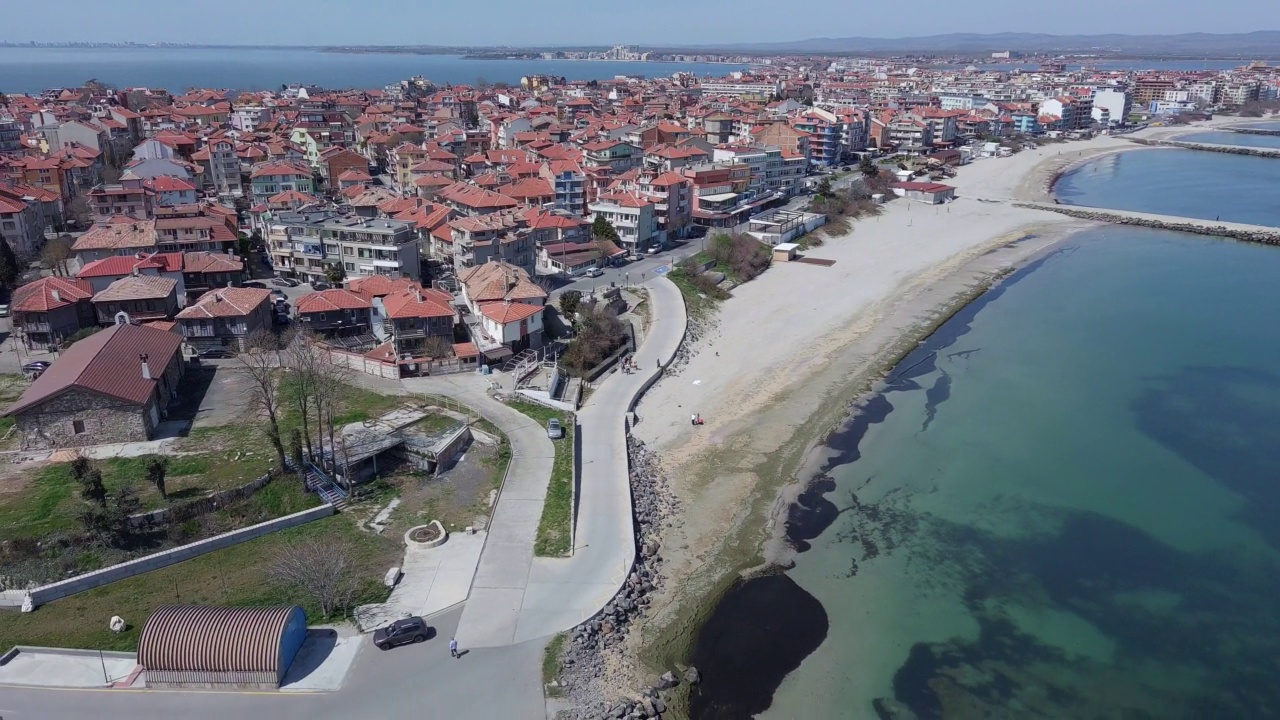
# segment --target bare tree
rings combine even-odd
[[[345,612],[355,600],[360,589],[361,581],[358,575],[358,564],[350,544],[346,542],[322,541],[316,538],[307,538],[289,542],[274,559],[270,567],[271,576],[278,585],[303,595],[317,605],[325,619],[337,612]]]
[[[285,357],[292,394],[290,399],[300,418],[302,441],[307,456],[314,461],[316,457],[313,448],[311,430],[311,414],[318,373],[322,370],[317,366],[327,361],[320,354],[314,344],[312,334],[308,331],[303,331],[295,337],[285,353]],[[322,433],[317,444],[323,446],[323,433],[322,426],[318,422],[315,427]]]
[[[348,384],[352,371],[346,366],[337,364],[317,352],[318,361],[315,366],[312,394],[320,445],[324,446],[324,435],[327,430],[329,444],[329,468],[331,472],[336,471],[335,461],[336,435],[334,419],[344,389]]]
[[[287,466],[285,448],[280,433],[279,422],[282,408],[279,387],[281,377],[280,366],[280,347],[278,338],[267,330],[259,330],[248,336],[246,349],[236,355],[239,373],[247,382],[243,400],[246,409],[266,417],[268,436],[277,454],[281,472],[287,472]]]
[[[449,358],[453,356],[453,345],[450,339],[437,335],[432,335],[425,338],[423,342],[422,351],[424,355],[436,360]]]
[[[169,457],[159,456],[153,456],[146,464],[146,472],[149,480],[157,490],[163,499],[167,499],[167,495],[165,481],[169,461]]]
[[[69,275],[66,263],[72,254],[72,246],[75,240],[69,235],[63,234],[47,243],[41,251],[41,260],[45,267],[53,270],[55,275]]]

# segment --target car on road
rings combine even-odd
[[[564,430],[559,419],[555,418],[550,418],[547,423],[547,434],[550,439],[561,439],[564,435]]]
[[[312,281],[307,284],[313,289],[317,291],[330,289],[333,287],[330,283],[322,281]]]
[[[270,282],[274,285],[281,287],[296,287],[300,284],[299,281],[289,278],[275,278]]]
[[[655,255],[659,253],[662,249],[661,247],[655,246],[647,249],[647,254],[651,255]]]
[[[206,359],[215,359],[220,358],[224,359],[232,357],[232,353],[228,350],[223,348],[210,348],[199,351],[199,357]]]
[[[263,289],[267,289],[266,283],[261,281],[251,280],[243,283],[243,287],[252,288]]]
[[[383,628],[377,629],[373,636],[373,643],[381,650],[386,651],[393,647],[405,644],[424,642],[428,637],[429,629],[426,623],[421,617],[413,616],[397,620]]]
[[[287,300],[286,294],[281,290],[277,288],[273,288],[271,291],[271,297],[277,302]]]
[[[22,372],[27,373],[42,372],[50,367],[50,363],[45,361],[35,361],[24,364],[22,367]]]
[[[593,278],[602,276],[604,272],[601,268],[595,267],[587,271],[584,275],[587,277]]]

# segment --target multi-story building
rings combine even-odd
[[[414,278],[420,277],[419,245],[413,222],[379,218],[373,219],[352,215],[340,215],[333,212],[281,212],[274,219],[267,235],[268,249],[274,270],[282,276],[309,281],[326,281],[328,268],[337,265],[348,278],[375,275]]]
[[[752,99],[765,100],[770,99],[781,94],[781,83],[777,81],[756,81],[744,79],[722,78],[703,80],[699,86],[704,96],[728,96]]]
[[[612,225],[618,234],[620,246],[633,254],[642,252],[652,247],[660,247],[666,244],[666,236],[658,228],[655,203],[638,195],[624,192],[613,192],[601,195],[589,204],[590,220],[601,216]]]
[[[0,115],[0,154],[21,152],[23,149],[21,138],[22,134],[22,125],[16,121],[13,117]]]
[[[100,220],[113,217],[127,217],[137,219],[153,219],[154,194],[145,188],[145,181],[129,172],[125,172],[118,183],[100,185],[92,189],[88,194],[88,198],[94,218]]]
[[[239,196],[243,194],[241,174],[241,163],[232,141],[225,138],[219,138],[209,142],[205,147],[193,153],[192,160],[203,167],[202,179],[205,186],[224,196]]]
[[[551,182],[555,197],[555,207],[577,215],[586,215],[587,184],[586,175],[576,161],[569,160],[558,160],[545,163],[540,174],[545,179]]]
[[[266,163],[255,168],[251,174],[252,193],[259,198],[267,198],[282,192],[295,191],[311,194],[315,192],[313,177],[310,168],[297,164],[281,161]]]
[[[837,164],[843,159],[843,153],[839,118],[835,114],[815,107],[794,118],[791,125],[796,129],[807,134],[810,159],[813,164],[826,167]]]
[[[620,174],[640,165],[644,153],[638,148],[622,141],[600,141],[583,145],[583,166],[591,168],[608,168],[615,174]]]
[[[5,241],[18,257],[31,257],[38,251],[43,241],[43,226],[42,215],[37,203],[13,192],[6,192],[4,186],[0,186],[0,240]]]
[[[1096,122],[1102,123],[1102,115],[1107,115],[1107,125],[1113,126],[1125,124],[1132,110],[1132,97],[1126,90],[1115,88],[1097,88],[1093,94],[1092,117]]]
[[[744,163],[722,164],[706,163],[683,168],[680,173],[692,183],[693,222],[698,225],[713,227],[734,227],[749,218],[751,196],[749,192],[750,180],[750,168]]]

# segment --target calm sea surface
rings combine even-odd
[[[704,683],[691,701],[694,718],[900,718],[907,707],[919,718],[1255,718],[1280,714],[1280,617],[1275,612],[1280,579],[1280,337],[1274,317],[1280,300],[1280,249],[1140,228],[1107,227],[1076,234],[1043,260],[1012,275],[948,322],[891,372],[891,384],[833,436],[818,481],[792,512],[787,531],[804,551],[787,574],[741,583],[728,593],[698,637],[692,660],[704,671]],[[1155,179],[1135,209],[1166,211],[1167,180]],[[1188,187],[1212,186],[1215,175],[1183,158]],[[1248,184],[1260,166],[1243,157],[1221,156],[1237,163],[1231,176]],[[1249,214],[1244,195],[1220,207],[1223,217]],[[1139,151],[1123,158],[1179,157],[1177,151]]]
[[[1280,203],[1275,202],[1280,186],[1280,159],[1181,149],[1151,149],[1105,155],[1086,163],[1059,179],[1053,190],[1062,203],[1210,219],[1280,227]]]
[[[620,75],[668,76],[679,71],[721,76],[747,66],[703,63],[666,63],[547,60],[481,60],[445,55],[327,53],[301,49],[61,48],[0,48],[0,92],[35,93],[50,87],[76,86],[91,78],[116,86],[160,87],[179,92],[195,86],[249,90],[278,89],[281,84],[313,84],[328,88],[377,88],[419,74],[438,84],[471,84],[481,77],[490,82],[518,83],[522,75],[543,74],[583,80],[605,80]]]

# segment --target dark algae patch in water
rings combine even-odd
[[[784,574],[777,574],[738,582],[725,593],[712,616],[699,632],[692,652],[691,663],[703,672],[703,680],[692,692],[689,699],[690,717],[696,720],[736,720],[748,718],[767,709],[778,686],[826,637],[828,626],[827,612],[816,599]]]

